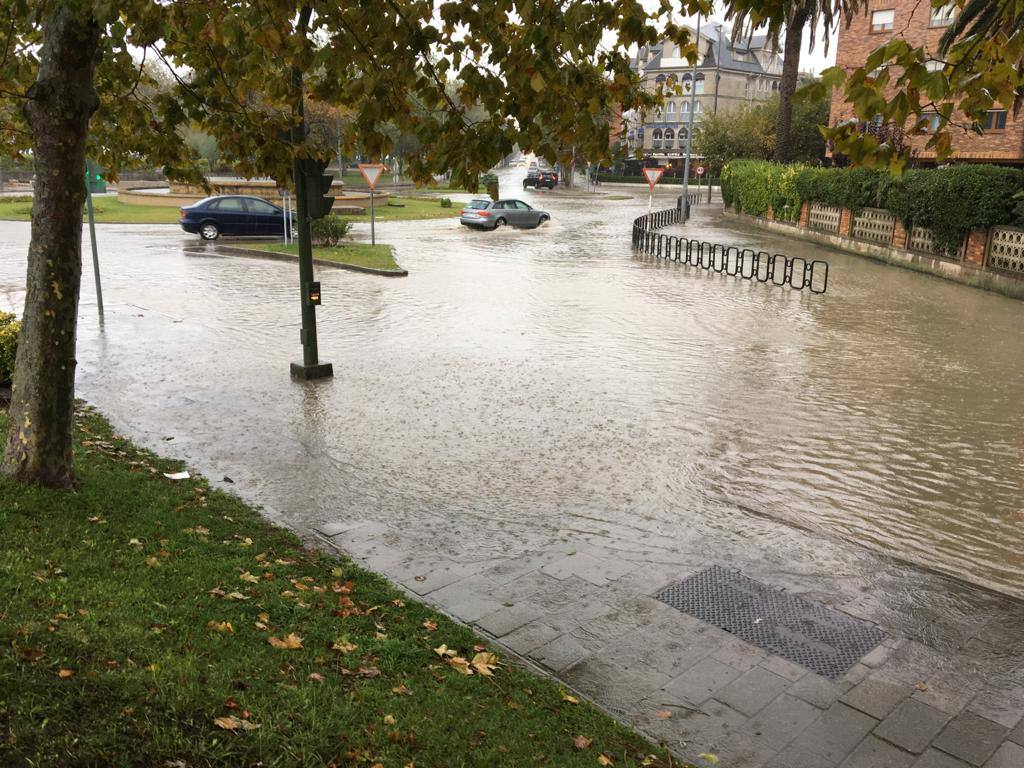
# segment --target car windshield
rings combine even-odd
[[[478,210],[484,209],[488,208],[490,204],[490,200],[474,200],[469,203],[467,207],[471,209]]]

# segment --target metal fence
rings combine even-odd
[[[809,261],[800,257],[793,257],[697,240],[679,236],[661,234],[654,230],[682,221],[679,207],[646,214],[634,220],[632,230],[632,247],[654,257],[732,276],[799,290],[805,288],[816,294],[824,294],[827,289],[829,266],[824,260]]]

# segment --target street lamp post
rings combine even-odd
[[[694,108],[695,103],[697,67],[700,55],[700,38],[701,18],[698,14],[696,31],[697,43],[697,56],[694,61],[691,72],[690,93],[690,108],[688,116],[688,126],[684,167],[684,176],[682,202],[683,209],[682,213],[684,222],[688,220],[689,216],[688,187],[689,183],[692,145]]]

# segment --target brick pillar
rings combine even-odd
[[[843,207],[840,212],[840,218],[838,235],[845,237],[850,237],[852,230],[852,223],[853,219],[852,210]]]
[[[809,214],[810,204],[806,201],[802,203],[799,219],[799,226],[805,228],[809,226]]]
[[[907,247],[908,237],[908,233],[903,224],[902,221],[897,218],[895,222],[891,244],[893,248],[905,249]]]
[[[772,205],[769,205],[767,209],[766,216],[767,221],[774,221],[774,213]]]
[[[980,266],[984,265],[987,247],[988,231],[981,229],[974,229],[969,232],[966,241],[963,261]]]

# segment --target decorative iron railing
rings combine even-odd
[[[678,236],[659,233],[657,229],[681,222],[681,212],[678,207],[654,212],[634,219],[632,230],[632,247],[654,257],[732,276],[799,290],[806,288],[817,295],[827,291],[829,264],[822,260],[811,260],[719,244]]]

